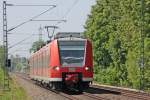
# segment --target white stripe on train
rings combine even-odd
[[[51,78],[38,76],[32,76],[34,75],[30,76],[31,78],[32,79],[40,81],[45,81],[43,82],[49,83],[51,81],[55,82],[58,81],[62,81],[62,78]],[[82,78],[82,81],[86,82],[87,81],[92,81],[94,79],[92,78]]]

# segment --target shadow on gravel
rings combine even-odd
[[[121,93],[119,92],[107,90],[97,88],[93,87],[90,87],[89,89],[82,91],[84,92],[92,94],[108,94],[121,95]],[[74,90],[68,89],[60,91],[62,92],[69,95],[79,95],[83,94],[79,92]]]
[[[84,93],[84,92],[92,94],[108,94],[121,95],[121,92],[107,90],[94,87],[90,87],[87,89],[83,91],[83,93],[77,91],[77,90],[69,88],[67,88],[63,90],[53,90],[49,88],[46,86],[44,86],[40,84],[35,82],[34,84],[35,84],[41,87],[49,90],[56,93],[57,94],[64,93],[70,95],[80,95]]]
[[[120,92],[113,91],[101,89],[93,87],[88,88],[90,89],[85,90],[85,92],[93,94],[111,94],[120,95],[122,93]]]
[[[62,92],[69,95],[81,95],[82,93],[72,89],[64,89],[66,90],[61,90],[61,92]]]

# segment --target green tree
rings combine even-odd
[[[30,51],[31,52],[35,52],[36,51],[44,45],[46,43],[44,41],[40,40],[41,41],[37,41],[33,43],[31,48]]]
[[[135,88],[139,88],[140,86],[140,64],[141,58],[140,54],[141,44],[141,14],[140,16],[141,10],[141,1],[137,0],[97,0],[96,5],[92,6],[91,14],[88,17],[85,27],[85,36],[91,40],[93,44],[94,54],[95,77],[96,81],[100,81],[102,83],[114,84],[118,85],[129,86]],[[150,66],[150,32],[150,2],[149,0],[145,0],[144,3],[145,3],[144,10],[144,32],[145,40],[144,38],[145,46],[144,44],[145,50],[145,55],[144,62],[145,60],[144,73],[144,81],[145,89],[149,88],[150,87],[146,84],[150,82],[149,74],[150,72],[149,68]]]

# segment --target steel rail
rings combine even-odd
[[[92,98],[96,100],[111,100],[103,97],[98,96],[88,93],[85,92],[82,94],[88,97]]]
[[[110,87],[101,86],[95,85],[90,86],[92,87],[105,90],[113,92],[117,92],[124,96],[130,97],[138,99],[146,100],[150,100],[150,94],[148,93],[147,93],[136,91],[127,90],[119,88],[112,87],[114,88]]]
[[[69,95],[65,93],[55,90],[49,89],[48,87],[44,87],[43,85],[36,83],[36,85],[44,89],[49,90],[50,90],[49,93],[50,91],[56,94],[66,98],[70,100],[79,100],[79,99],[71,95]],[[23,75],[19,73],[15,74],[19,77],[20,77],[25,80],[31,83],[35,83],[35,81],[33,81],[26,75],[21,76]]]

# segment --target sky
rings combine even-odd
[[[93,5],[94,5],[96,0],[6,0],[7,4],[22,5],[55,5],[57,6],[46,13],[35,19],[36,20],[67,20],[66,22],[62,22],[56,26],[60,27],[54,32],[83,32],[84,30],[84,26],[87,19],[88,14],[90,14],[92,4]],[[48,38],[47,33],[45,29],[43,28],[46,26],[50,26],[55,25],[59,22],[55,21],[31,21],[9,32],[8,39],[8,47],[13,47],[9,49],[9,54],[12,55],[19,55],[23,57],[29,57],[30,55],[29,50],[31,47],[32,43],[38,40],[39,38],[39,28],[41,25],[42,29],[42,39],[47,42]],[[20,6],[7,6],[7,13],[8,29],[10,29],[22,23],[27,21],[33,17],[45,11],[51,7],[49,6],[39,6],[41,7],[31,6],[26,7]],[[3,24],[3,10],[2,8],[3,0],[0,0],[0,44],[2,44],[2,38],[3,34],[2,28]],[[16,44],[24,39],[24,41],[18,45],[14,45]],[[50,32],[52,31],[51,29]]]

